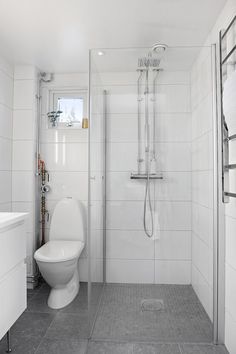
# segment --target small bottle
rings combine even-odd
[[[83,118],[82,123],[82,128],[84,129],[88,129],[88,118]]]

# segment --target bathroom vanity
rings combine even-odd
[[[0,339],[4,336],[26,308],[26,266],[25,262],[26,252],[26,225],[27,213],[16,213],[0,212]]]

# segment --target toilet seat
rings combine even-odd
[[[49,241],[36,251],[34,257],[36,261],[46,262],[50,263],[63,262],[74,259],[79,257],[84,247],[84,242],[78,241],[69,241],[51,240],[53,241]]]

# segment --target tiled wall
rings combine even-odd
[[[46,162],[46,168],[49,172],[49,184],[51,188],[50,192],[46,195],[47,201],[47,208],[51,216],[57,202],[64,197],[73,197],[81,201],[84,206],[85,213],[86,213],[87,189],[88,182],[87,177],[87,162],[88,156],[87,135],[88,131],[85,129],[77,129],[69,128],[61,129],[51,128],[48,124],[47,112],[50,110],[48,101],[49,95],[49,90],[53,88],[60,89],[83,89],[87,87],[87,75],[83,74],[59,74],[54,76],[52,82],[48,83],[42,83],[42,106],[41,129],[41,158]],[[84,250],[79,261],[79,266],[80,278],[82,281],[87,280],[87,250]],[[50,223],[50,219],[46,226],[48,235]]]
[[[213,102],[212,97],[212,73],[211,48],[204,48],[194,65],[191,74],[191,93],[192,115],[192,284],[194,289],[211,319],[212,319],[213,295],[213,185],[213,134],[212,121],[213,117],[212,106]]]
[[[236,353],[236,341],[235,337],[236,329],[236,305],[235,301],[236,295],[236,266],[235,262],[236,246],[235,242],[236,222],[236,204],[235,200],[231,198],[230,203],[226,205],[225,212],[225,234],[226,250],[225,259],[226,257],[225,274],[226,279],[225,283],[226,287],[225,288],[225,343],[230,354]],[[226,28],[236,13],[236,4],[235,0],[228,0],[225,6],[216,22],[205,43],[207,45],[214,43],[218,43],[219,33],[220,30]],[[206,223],[207,228],[208,223]]]
[[[36,182],[35,170],[36,162],[36,119],[37,101],[36,97],[37,91],[37,72],[36,67],[24,65],[16,65],[14,72],[14,100],[13,123],[13,140],[12,163],[12,210],[18,212],[28,212],[29,216],[27,226],[27,275],[32,276],[35,272],[35,264],[33,260],[33,256],[36,246],[38,230],[38,225],[35,214]]]
[[[11,211],[11,196],[12,192],[11,181],[12,150],[12,120],[13,112],[12,114],[13,104],[13,67],[6,61],[0,56],[0,211]]]
[[[156,147],[158,162],[158,169],[163,171],[164,179],[155,182],[154,204],[158,215],[158,222],[155,226],[158,239],[154,241],[146,236],[143,230],[143,215],[144,181],[130,180],[130,173],[137,170],[137,87],[136,88],[137,74],[133,73],[107,73],[102,75],[103,84],[108,93],[107,141],[107,249],[107,282],[153,283],[167,283],[190,284],[191,280],[191,147],[190,80],[187,72],[179,72],[161,73],[157,85],[158,115],[156,130]]]

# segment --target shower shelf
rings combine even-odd
[[[131,177],[131,179],[142,180],[146,180],[147,178],[147,174],[143,173],[131,173],[130,179]],[[149,175],[149,179],[163,179],[163,178],[162,174],[156,174],[154,173]]]

